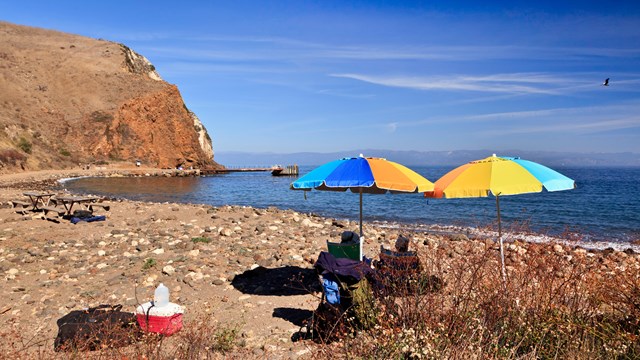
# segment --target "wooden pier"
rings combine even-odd
[[[267,172],[272,171],[278,167],[273,166],[271,167],[227,167],[220,169],[207,169],[201,170],[201,175],[205,175],[224,174],[234,172]]]
[[[288,165],[290,166],[283,167],[279,166],[275,168],[270,173],[274,176],[298,176],[299,172],[299,169],[297,165]]]
[[[201,175],[207,175],[224,174],[234,172],[270,172],[274,176],[297,176],[299,173],[299,169],[297,165],[289,165],[284,167],[279,165],[268,167],[227,167],[220,169],[201,169],[200,172]]]

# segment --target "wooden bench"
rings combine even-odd
[[[40,207],[40,208],[43,212],[45,216],[49,213],[47,212],[53,212],[57,213],[57,215],[61,217],[62,216],[66,213],[66,209],[62,208],[53,207],[49,206],[43,206],[45,207]]]
[[[99,203],[90,203],[88,207],[88,210],[92,212],[94,211],[94,207],[100,207],[104,209],[105,211],[109,211],[110,210],[110,206],[109,204]]]
[[[14,208],[20,206],[22,206],[22,208],[33,206],[33,204],[32,203],[18,200],[11,200],[12,206]]]
[[[23,215],[26,214],[29,209],[26,209],[33,206],[30,202],[28,202],[17,200],[11,200],[12,208],[14,208],[16,212],[23,214]]]

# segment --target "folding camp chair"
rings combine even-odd
[[[339,243],[327,241],[328,252],[337,258],[345,258],[360,261],[362,258],[361,250],[360,237],[355,233],[351,231],[344,231],[341,235],[341,242]]]

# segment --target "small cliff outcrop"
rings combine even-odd
[[[173,168],[179,166],[199,168],[220,168],[215,161],[211,138],[197,116],[186,107],[177,87],[164,81],[146,58],[122,44],[53,31],[0,22],[0,172],[76,167],[80,164],[96,164],[142,161],[144,165],[165,168]]]

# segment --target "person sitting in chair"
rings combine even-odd
[[[341,244],[359,243],[360,239],[359,235],[357,233],[350,231],[344,231],[341,235]]]
[[[415,251],[409,251],[410,240],[404,236],[399,235],[395,243],[395,250],[386,249],[381,244],[380,248],[379,261],[375,264],[377,271],[378,279],[378,283],[381,288],[388,288],[391,293],[404,294],[412,293],[416,290],[417,280],[419,278],[421,270],[421,263]]]
[[[410,240],[403,235],[399,235],[395,243],[395,251],[386,249],[381,244],[380,263],[381,267],[387,267],[395,270],[414,271],[420,268],[419,259],[415,251],[409,251]]]
[[[405,253],[409,251],[409,248],[410,240],[402,235],[399,235],[395,243],[395,246],[396,252],[400,252]]]

